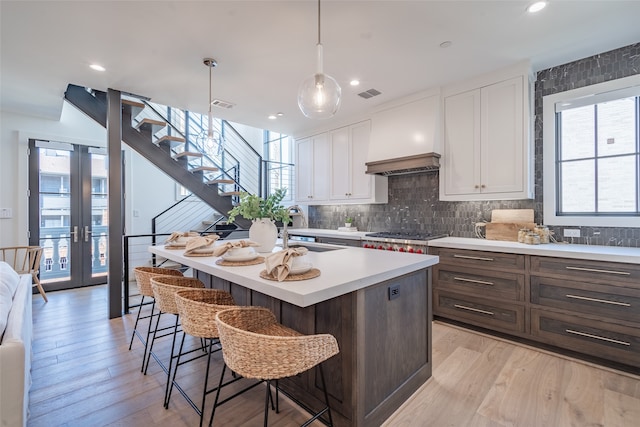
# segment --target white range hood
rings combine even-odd
[[[436,93],[404,103],[395,105],[379,111],[372,115],[371,134],[367,162],[367,174],[393,175],[426,172],[439,169],[439,162],[440,94]]]

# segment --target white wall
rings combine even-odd
[[[9,219],[0,219],[0,247],[27,244],[28,218],[28,165],[27,148],[29,138],[57,141],[83,145],[106,146],[106,130],[74,107],[65,102],[59,122],[5,112],[0,112],[0,208],[11,208],[14,216]],[[128,234],[144,234],[150,232],[150,218],[175,202],[175,186],[174,181],[142,157],[123,145],[125,152],[125,190],[127,194],[125,202],[125,226]],[[139,215],[133,218],[133,210],[137,210]]]

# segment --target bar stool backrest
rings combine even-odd
[[[215,317],[218,312],[227,309],[237,307],[232,295],[228,292],[216,289],[184,289],[175,293],[176,303],[182,326],[184,332],[192,336],[203,338],[218,338],[219,336]]]
[[[178,314],[175,298],[175,292],[185,288],[204,288],[204,283],[196,278],[180,276],[160,276],[151,277],[151,285],[156,304],[160,310],[164,313]]]
[[[268,309],[259,307],[242,307],[220,311],[216,318],[225,363],[233,371],[245,377],[267,380],[283,378],[296,375],[310,369],[339,352],[336,338],[329,334],[303,335],[276,322],[275,316]]]
[[[134,267],[134,273],[138,289],[141,295],[151,297],[153,297],[153,291],[151,287],[150,278],[161,275],[183,276],[183,273],[178,270],[174,269],[158,267]]]

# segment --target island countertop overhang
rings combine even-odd
[[[265,269],[264,263],[250,266],[220,266],[215,263],[220,257],[184,257],[184,250],[168,250],[161,246],[149,246],[149,252],[240,285],[301,307],[307,307],[387,280],[430,267],[438,263],[438,256],[381,251],[352,247],[348,247],[326,252],[309,252],[307,256],[314,267],[319,269],[321,273],[319,277],[300,281],[279,282],[263,279],[258,274]]]

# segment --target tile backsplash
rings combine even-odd
[[[439,201],[439,172],[389,177],[389,200],[387,204],[309,206],[309,227],[333,229],[343,225],[346,216],[355,217],[354,226],[363,231],[413,231],[464,237],[475,237],[475,222],[490,221],[492,209],[513,209],[534,208],[536,223],[542,223],[543,196],[542,191],[543,174],[542,167],[542,97],[547,95],[640,73],[640,42],[632,45],[538,72],[535,87],[535,200],[454,202]],[[583,244],[640,247],[640,228],[594,227],[583,227],[578,224],[569,228],[580,228],[581,238],[563,238],[563,227],[550,227],[557,240]]]

